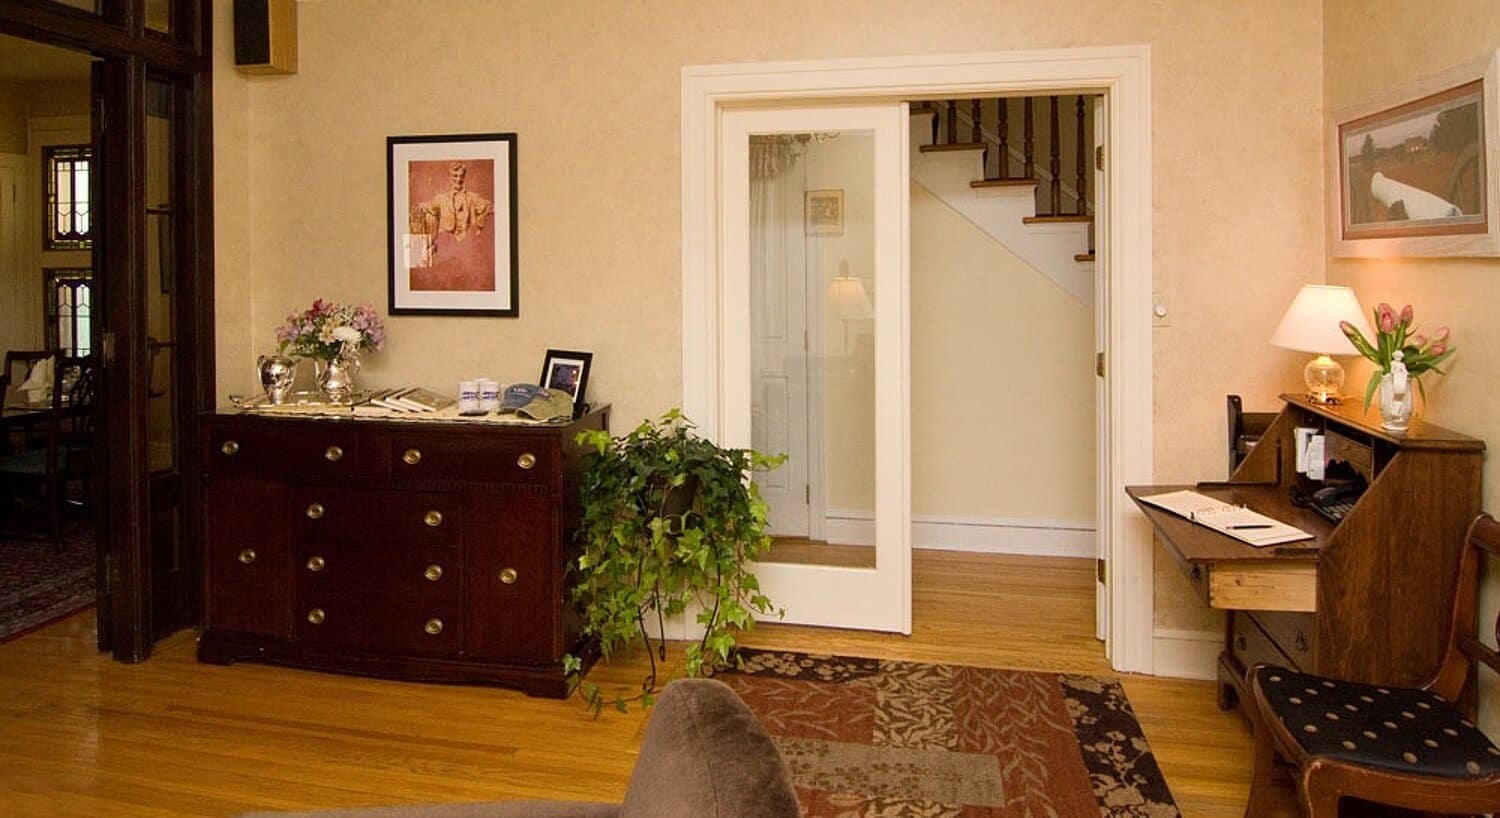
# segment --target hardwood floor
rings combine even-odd
[[[0,647],[0,816],[223,816],[246,810],[520,798],[616,800],[623,796],[645,717],[609,713],[594,721],[575,701],[537,700],[506,690],[395,683],[253,665],[221,667],[196,664],[190,632],[168,638],[151,661],[132,667],[111,662],[93,651],[93,616],[86,613]],[[1078,560],[1000,557],[920,551],[914,555],[914,633],[911,638],[777,625],[762,626],[744,641],[750,645],[981,665],[1102,674],[1110,673],[1093,633],[1092,563]],[[1249,731],[1241,716],[1217,711],[1212,684],[1126,676],[1123,683],[1185,817],[1241,816],[1249,779]],[[639,682],[643,657],[597,667],[591,679],[623,690]],[[1283,787],[1275,818],[1296,816],[1289,787]]]

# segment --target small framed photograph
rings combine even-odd
[[[842,235],[844,230],[844,189],[819,189],[805,191],[805,231],[807,235]]]
[[[583,405],[593,354],[588,352],[549,349],[546,354],[542,374],[539,380],[540,386],[561,389],[572,395],[575,406]]]
[[[518,317],[517,183],[516,134],[510,133],[387,137],[389,308],[390,315],[453,315]]]
[[[1496,66],[1498,55],[1390,92],[1375,101],[1334,114],[1330,126],[1334,183],[1339,193],[1330,226],[1337,231],[1331,236],[1336,256],[1477,256],[1498,254],[1496,210],[1500,203],[1497,180],[1497,111]]]

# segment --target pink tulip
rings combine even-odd
[[[1413,321],[1414,315],[1414,311],[1412,305],[1409,304],[1404,306],[1400,314],[1400,322],[1403,324],[1408,325]]]
[[[1390,333],[1394,331],[1396,324],[1396,318],[1393,312],[1382,312],[1379,317],[1379,321],[1378,328],[1381,333]]]
[[[1433,341],[1437,343],[1446,341],[1449,337],[1450,331],[1448,327],[1442,326],[1435,331],[1433,335]]]
[[[1428,340],[1426,336],[1422,334],[1417,334],[1410,339],[1410,345],[1417,347],[1419,349],[1426,346]]]
[[[1339,327],[1346,336],[1352,336],[1355,331],[1355,327],[1348,321],[1339,321]]]
[[[1429,350],[1430,354],[1437,356],[1443,355],[1447,350],[1447,344],[1442,341],[1436,341],[1431,346]]]

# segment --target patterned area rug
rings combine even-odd
[[[92,525],[71,525],[65,538],[63,554],[57,553],[50,541],[0,536],[0,642],[92,605],[96,596],[95,576],[96,556]]]
[[[1103,678],[777,652],[744,650],[742,669],[717,675],[743,698],[771,734],[791,769],[805,817],[818,818],[1181,818],[1120,684]]]

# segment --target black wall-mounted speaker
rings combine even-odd
[[[297,41],[296,0],[234,0],[234,57],[236,67],[242,71],[253,74],[296,73],[298,58]]]

